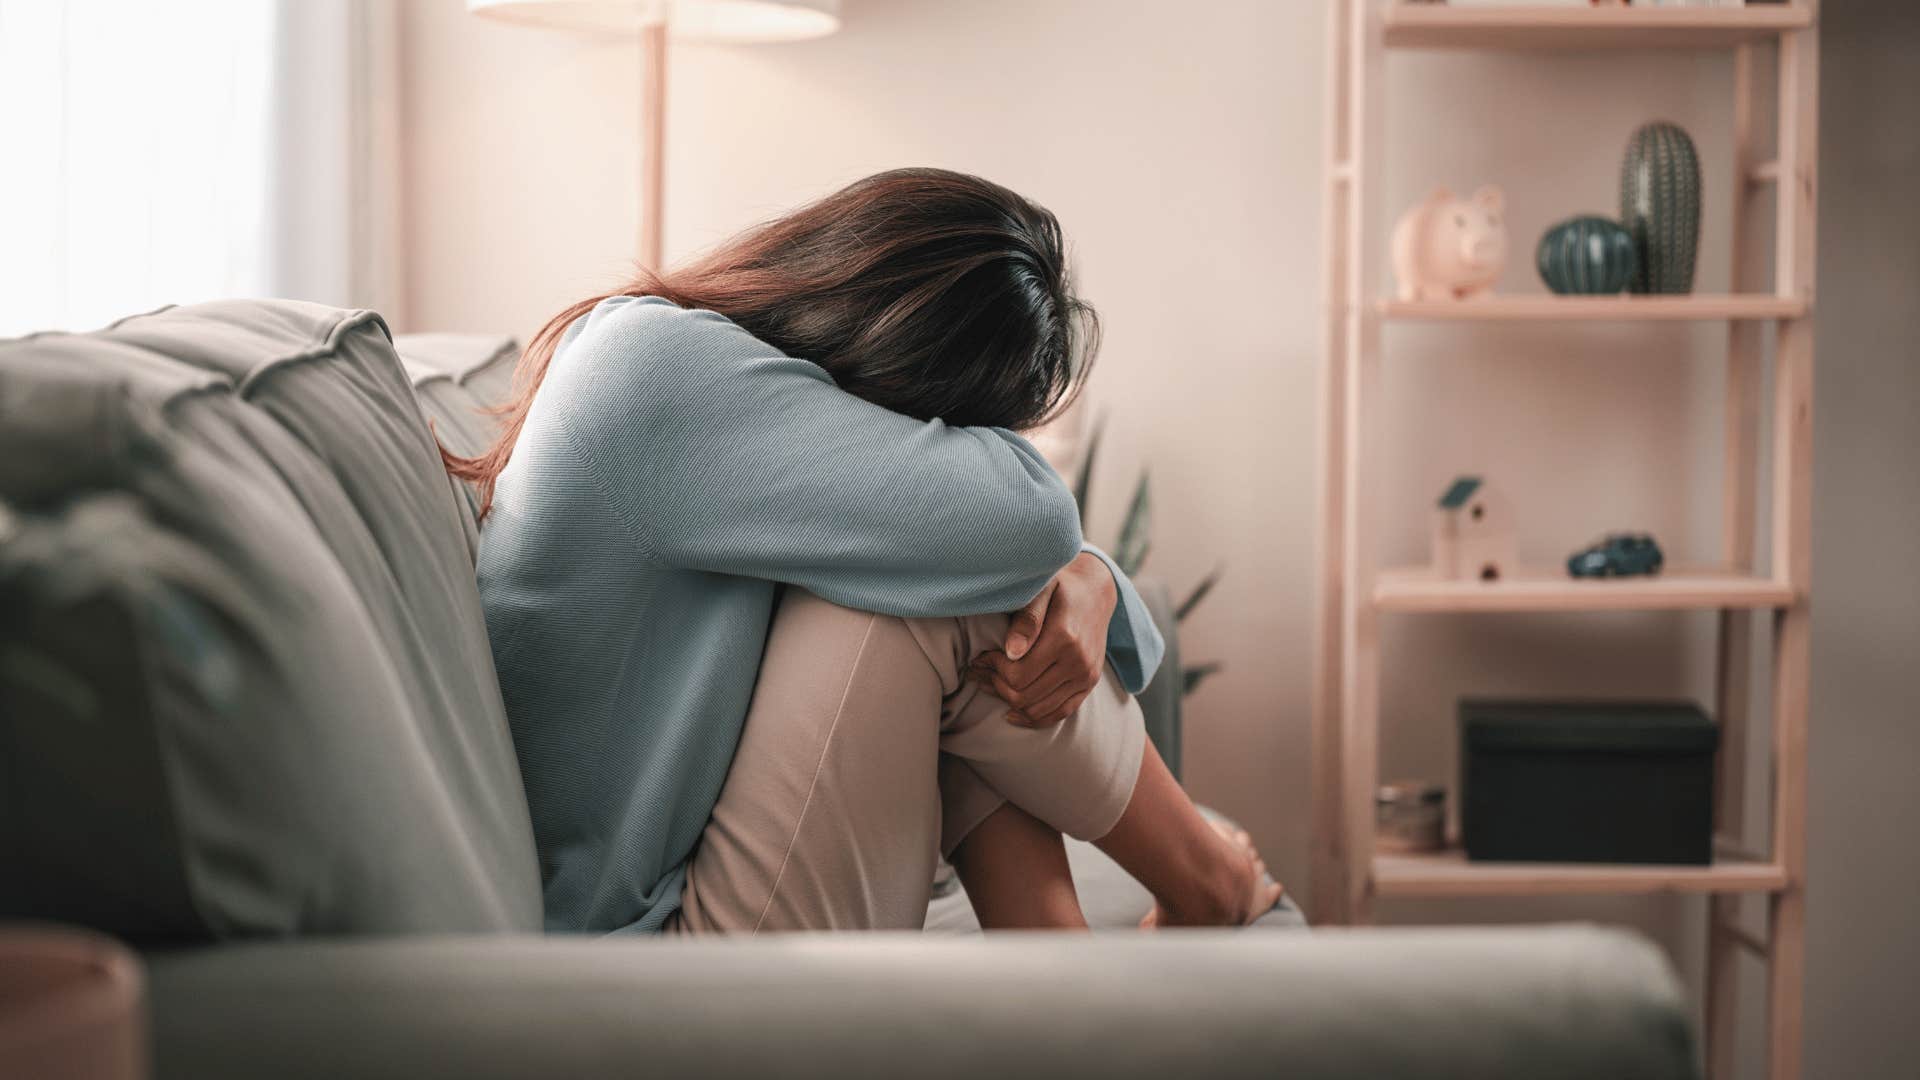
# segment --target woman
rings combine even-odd
[[[1094,317],[1070,292],[1059,229],[1050,214],[1001,187],[952,172],[908,170],[880,174],[734,239],[692,264],[561,311],[529,345],[499,443],[476,459],[447,458],[451,472],[478,484],[487,507],[478,566],[490,637],[533,815],[552,930],[689,932],[919,927],[938,850],[949,853],[986,927],[1081,925],[1060,833],[1098,842],[1154,893],[1162,922],[1241,922],[1267,909],[1279,893],[1244,840],[1209,829],[1146,743],[1132,698],[1157,665],[1162,645],[1131,584],[1081,538],[1074,503],[1055,474],[1020,436],[1066,404],[1083,379]]]

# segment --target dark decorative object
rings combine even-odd
[[[1681,294],[1691,292],[1701,218],[1701,180],[1699,162],[1693,142],[1683,129],[1671,123],[1659,122],[1643,125],[1631,136],[1622,165],[1620,218],[1633,240],[1638,263],[1629,291],[1641,294]]]
[[[1622,292],[1630,283],[1638,262],[1631,234],[1617,222],[1597,216],[1578,216],[1554,225],[1543,235],[1537,250],[1537,267],[1543,281],[1555,294],[1612,295]]]
[[[1708,864],[1712,853],[1713,764],[1719,731],[1697,705],[1681,702],[1549,702],[1466,699],[1458,704],[1462,738],[1462,842],[1469,860]]]
[[[1568,557],[1568,570],[1571,576],[1579,578],[1594,578],[1649,575],[1658,573],[1664,564],[1664,555],[1654,538],[1647,534],[1620,533],[1609,535]]]

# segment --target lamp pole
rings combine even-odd
[[[638,252],[641,265],[657,273],[663,264],[666,110],[669,32],[688,40],[741,44],[801,40],[832,33],[838,29],[840,0],[466,0],[470,11],[503,20],[588,32],[638,33],[640,40],[640,133],[642,158],[638,171]]]
[[[664,210],[666,100],[667,84],[667,26],[663,23],[656,23],[641,29],[640,37],[642,58],[641,113],[641,138],[643,159],[640,163],[638,231],[640,262],[646,269],[657,272],[662,269]]]

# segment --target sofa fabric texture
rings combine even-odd
[[[448,333],[422,333],[396,336],[393,342],[432,433],[447,450],[463,456],[474,457],[491,446],[498,433],[498,419],[490,410],[508,400],[520,349],[514,338],[492,335]],[[477,550],[478,495],[469,485],[450,480],[469,511],[465,525],[471,547]]]
[[[538,930],[540,895],[531,831],[473,578],[471,509],[443,471],[412,387],[378,315],[288,301],[233,301],[162,310],[90,334],[46,334],[0,343],[0,852],[0,917],[63,918],[143,941],[292,935]]]
[[[1173,931],[1128,936],[1012,933],[960,940],[929,935],[783,935],[750,939],[435,938],[381,944],[306,942],[250,944],[152,958],[156,1078],[387,1078],[662,1077],[1127,1080],[1284,1077],[1290,1080],[1673,1080],[1697,1076],[1685,1007],[1659,950],[1626,932],[1565,926],[1518,929],[1379,930],[1310,934]]]

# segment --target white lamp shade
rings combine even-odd
[[[580,31],[632,33],[667,21],[668,0],[468,0],[469,12],[520,23]]]
[[[676,40],[744,44],[800,40],[827,35],[838,29],[840,0],[467,0],[471,12],[509,20],[575,30],[630,33],[665,22]]]
[[[804,40],[834,33],[839,27],[840,0],[671,0],[670,32],[677,40],[745,44]]]

